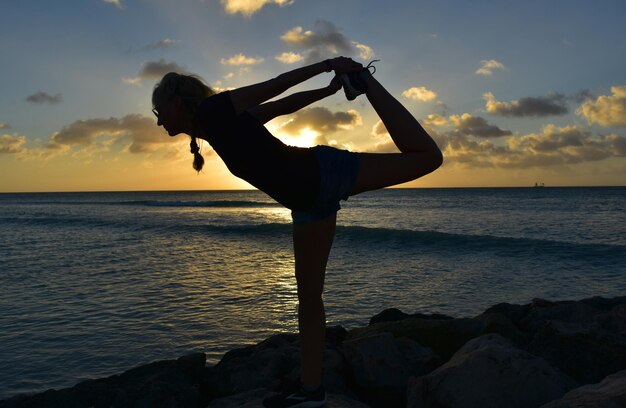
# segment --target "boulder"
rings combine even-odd
[[[407,314],[396,308],[392,308],[384,310],[370,319],[369,324],[373,324],[386,321],[398,321],[403,320],[409,318],[414,318],[438,320],[448,320],[453,319],[453,317],[441,314],[423,314],[421,313]]]
[[[211,370],[210,381],[211,394],[220,397],[233,395],[260,388],[277,390],[297,382],[300,374],[300,352],[298,336],[294,334],[279,334],[271,337],[255,345],[233,350],[227,352],[219,363]],[[345,363],[338,344],[345,336],[345,329],[338,327],[327,329],[327,340],[324,361],[324,384],[327,390],[334,393],[340,393],[351,394],[345,382]]]
[[[520,321],[530,312],[531,308],[531,304],[525,305],[520,305],[505,303],[500,303],[495,305],[488,308],[483,314],[491,314],[495,313],[500,314],[505,316],[514,324],[518,327],[520,327]]]
[[[344,355],[351,370],[353,381],[361,399],[373,406],[387,407],[404,406],[406,387],[410,377],[425,374],[433,369],[438,364],[438,359],[432,351],[407,338],[394,338],[391,333],[385,332],[370,336],[360,337],[350,340],[346,340],[343,344]]]
[[[574,389],[565,394],[561,399],[553,401],[542,406],[542,408],[568,408],[575,407],[598,408],[621,408],[626,407],[626,370],[609,376],[601,382],[597,384],[587,385]]]
[[[436,354],[446,361],[469,340],[487,333],[498,333],[506,337],[511,336],[513,341],[518,342],[523,341],[524,337],[510,321],[503,314],[496,317],[491,316],[474,319],[466,318],[440,320],[434,319],[409,318],[401,320],[376,323],[366,327],[353,329],[348,332],[346,340],[350,340],[385,332],[391,333],[394,337],[411,339],[423,346],[430,348]]]
[[[540,303],[535,299],[534,305],[530,311],[520,322],[521,328],[531,336],[539,331],[547,324],[557,321],[561,323],[564,327],[568,327],[572,330],[581,331],[587,331],[599,327],[597,317],[607,312],[587,303],[570,301],[566,301],[555,303]],[[539,303],[542,306],[534,306]]]
[[[255,389],[239,394],[214,400],[208,405],[208,408],[257,408],[262,407],[262,402],[265,397],[271,394],[265,389]],[[363,403],[344,395],[331,394],[327,394],[327,401],[325,405],[326,408],[368,408],[368,406]]]
[[[111,407],[115,408],[130,407],[205,407],[210,397],[204,392],[206,355],[201,353],[181,357],[176,360],[159,361],[129,370],[121,374],[102,379],[84,381],[71,388],[59,390],[51,390],[31,396],[19,396],[0,402],[0,408],[62,408]]]
[[[491,312],[493,313],[484,313],[474,318],[476,320],[482,323],[482,333],[486,334],[491,333],[497,333],[510,340],[518,346],[523,347],[528,344],[528,339],[511,321],[506,315],[499,313]]]
[[[582,384],[597,383],[607,376],[618,371],[626,370],[626,337],[599,329],[591,329],[560,322],[551,322],[543,327],[536,335],[528,347],[528,351],[544,358]]]
[[[407,395],[407,408],[434,408],[444,406],[448,408],[533,408],[558,398],[577,386],[577,383],[544,360],[514,346],[512,342],[497,334],[489,334],[471,340],[458,351],[448,362],[427,375],[410,380]]]

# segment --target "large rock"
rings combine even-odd
[[[344,355],[352,373],[352,377],[362,399],[374,406],[386,407],[404,406],[406,387],[410,377],[426,374],[436,366],[438,359],[432,351],[407,338],[394,338],[391,333],[380,333],[370,336],[361,337],[344,341],[343,346]]]
[[[232,396],[216,399],[209,404],[208,408],[257,408],[262,407],[262,400],[270,394],[266,389],[256,389]],[[344,395],[327,394],[326,408],[368,408],[368,405],[353,399]]]
[[[0,408],[84,408],[91,407],[98,408],[102,407],[113,408],[134,407],[141,408],[156,407],[181,408],[206,406],[210,397],[202,391],[205,380],[205,368],[206,356],[202,353],[182,357],[176,360],[159,361],[132,369],[120,375],[116,375],[103,379],[84,381],[71,388],[59,390],[51,390],[32,396],[19,396],[0,402]]]
[[[522,329],[526,332],[532,335],[538,332],[545,326],[553,322],[558,322],[569,329],[579,331],[585,331],[598,328],[598,317],[608,312],[607,311],[599,309],[587,303],[570,301],[555,302],[541,301],[537,299],[534,304],[535,305],[525,317],[520,322]]]
[[[490,316],[473,319],[467,318],[438,320],[434,319],[409,318],[401,320],[376,323],[363,328],[357,328],[349,331],[346,340],[350,340],[385,332],[391,333],[395,338],[407,338],[415,341],[423,346],[430,348],[445,361],[449,358],[469,340],[487,333],[498,333],[516,342],[523,342],[524,337],[506,317],[501,315],[495,317],[492,313]]]
[[[533,408],[558,398],[578,385],[574,381],[542,359],[517,348],[508,340],[497,334],[488,334],[470,341],[464,346],[445,364],[426,376],[420,377],[410,380],[407,395],[407,408],[438,408],[443,406],[449,408]]]
[[[403,320],[409,318],[417,318],[431,320],[448,320],[453,319],[453,317],[441,314],[423,314],[421,313],[407,314],[396,308],[390,308],[384,310],[371,318],[369,322],[370,326],[372,324],[388,321],[398,321]]]
[[[591,330],[580,329],[570,325],[552,322],[541,329],[530,344],[528,348],[529,352],[544,358],[578,381],[583,384],[599,382],[608,375],[626,369],[626,337],[607,332],[599,329]]]
[[[626,371],[621,371],[606,378],[598,384],[586,385],[570,391],[564,395],[561,399],[554,401],[542,406],[542,408],[571,408],[575,407],[598,408],[622,408],[626,407]]]
[[[297,382],[300,374],[300,352],[298,336],[294,334],[279,334],[271,337],[255,345],[229,351],[216,366],[212,368],[210,379],[211,394],[221,397],[233,395],[260,388],[277,390]],[[324,361],[324,384],[327,390],[334,393],[351,394],[345,382],[345,363],[340,350],[340,343],[345,335],[345,329],[337,327],[327,329],[327,340]]]

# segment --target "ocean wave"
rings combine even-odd
[[[412,230],[338,225],[336,230],[337,240],[351,245],[370,246],[376,250],[398,250],[414,248],[421,248],[433,251],[450,251],[467,253],[487,251],[496,256],[518,255],[522,253],[541,256],[551,254],[566,258],[605,257],[605,261],[616,260],[626,263],[626,246],[617,244],[574,242],[561,241],[538,238],[497,236],[484,234],[462,234],[430,230]],[[251,240],[265,238],[269,236],[289,239],[293,228],[291,223],[232,224],[222,225],[195,223],[196,224],[162,223],[149,224],[144,221],[135,223],[106,221],[97,217],[62,217],[0,218],[0,225],[23,224],[45,227],[50,226],[88,228],[121,228],[136,232],[143,231],[147,234],[177,234],[232,235],[241,236]],[[228,201],[232,206],[253,204],[245,201]],[[165,202],[174,205],[181,202]],[[189,205],[196,202],[182,202]],[[202,202],[210,206],[212,202]]]
[[[452,251],[467,253],[489,251],[491,255],[502,256],[525,254],[544,255],[556,254],[560,257],[592,258],[603,257],[606,261],[619,259],[626,262],[626,246],[614,244],[568,242],[537,238],[517,237],[508,237],[488,235],[462,234],[428,230],[409,230],[338,225],[336,231],[337,241],[344,241],[351,245],[368,245],[379,250],[384,249],[422,248],[430,250]],[[267,223],[255,225],[227,225],[223,226],[205,225],[190,225],[175,227],[177,229],[182,228],[187,232],[194,232],[205,233],[209,231],[225,235],[231,234],[242,235],[252,240],[256,236],[274,236],[291,234],[292,224]]]
[[[418,248],[446,252],[450,251],[467,253],[490,252],[490,255],[501,256],[518,256],[522,254],[557,256],[561,258],[590,258],[601,259],[603,263],[617,261],[626,262],[626,246],[616,244],[571,242],[537,238],[468,234],[461,234],[429,230],[405,230],[386,228],[373,228],[357,226],[337,226],[337,240],[345,240],[350,244],[371,246],[375,248],[401,249],[406,248]]]

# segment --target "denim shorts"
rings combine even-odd
[[[327,217],[337,212],[341,207],[339,203],[340,200],[348,200],[349,194],[355,185],[359,169],[359,158],[357,154],[348,151],[326,146],[317,146],[313,148],[319,164],[320,178],[320,183],[318,195],[312,208],[308,210],[292,210],[292,219],[295,224],[300,224],[318,221]]]

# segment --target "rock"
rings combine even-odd
[[[544,358],[581,383],[585,384],[599,382],[608,375],[626,369],[626,337],[599,329],[594,330],[557,322],[552,322],[543,327],[536,335],[528,347],[528,351]]]
[[[279,334],[271,337],[255,345],[228,351],[212,371],[210,383],[213,395],[222,396],[227,396],[240,393],[258,388],[272,388],[275,382],[286,376],[299,367],[299,351],[296,334]]]
[[[407,382],[410,377],[425,374],[437,365],[438,359],[432,351],[407,338],[394,338],[392,334],[384,332],[370,336],[360,337],[345,341],[343,345],[344,354],[352,373],[352,377],[362,400],[367,401],[370,405],[383,407],[404,406]]]
[[[531,309],[531,305],[517,305],[506,303],[499,303],[487,309],[483,314],[489,314],[496,313],[501,314],[505,316],[514,324],[518,327],[520,327],[520,322],[523,318],[527,316]]]
[[[398,321],[382,322],[365,327],[350,330],[346,338],[348,340],[384,332],[388,332],[397,338],[407,338],[415,341],[423,346],[430,348],[445,361],[451,357],[455,352],[471,339],[490,332],[500,333],[504,336],[513,336],[512,341],[519,342],[523,336],[512,323],[506,321],[506,316],[473,319],[467,318],[441,320],[409,318]],[[496,318],[499,323],[494,325]]]
[[[48,408],[125,407],[204,407],[210,398],[202,390],[205,379],[206,356],[202,352],[173,360],[159,361],[129,370],[120,375],[116,375],[103,379],[84,381],[71,388],[59,390],[51,390],[31,396],[19,396],[0,402],[0,408],[34,408],[44,407]]]
[[[565,394],[561,399],[553,401],[542,406],[542,408],[565,408],[576,407],[599,408],[621,408],[626,407],[626,370],[619,372],[607,377],[601,382],[597,384],[587,385],[574,389]]]
[[[257,408],[262,407],[262,402],[265,397],[272,394],[265,389],[255,389],[243,393],[228,397],[220,398],[213,401],[208,405],[208,408]],[[327,401],[324,408],[369,408],[368,406],[358,401],[343,395],[327,394]]]
[[[374,316],[370,319],[369,324],[373,324],[386,321],[398,321],[403,320],[409,318],[414,318],[438,320],[449,320],[454,318],[452,317],[441,314],[421,314],[423,313],[407,314],[396,308],[391,308],[385,310]]]
[[[566,301],[555,303],[549,303],[544,306],[538,307],[533,307],[529,313],[519,322],[524,331],[529,333],[530,337],[541,330],[547,324],[557,321],[573,330],[581,331],[593,329],[598,327],[597,316],[607,312],[582,302],[577,302]]]
[[[600,329],[616,334],[626,337],[626,304],[622,304],[614,307],[606,314],[602,316],[598,319]]]
[[[271,337],[255,345],[229,351],[212,370],[210,380],[211,393],[219,397],[228,396],[260,388],[277,390],[298,380],[300,372],[300,352],[297,334],[280,334]],[[349,389],[345,382],[345,362],[340,352],[339,345],[335,343],[345,337],[345,329],[329,328],[326,335],[331,341],[326,343],[326,347],[324,359],[324,384],[328,392],[350,394]],[[343,330],[343,337],[339,332]]]
[[[407,408],[432,408],[444,406],[448,408],[498,408],[502,407],[513,408],[534,408],[560,397],[566,392],[577,386],[576,382],[543,360],[515,347],[512,342],[497,334],[489,334],[471,340],[465,345],[445,364],[426,376],[418,377],[410,380],[407,395]]]
[[[481,334],[482,323],[471,319],[435,320],[428,320],[413,318],[409,318],[400,321],[384,322],[374,324],[367,327],[354,329],[349,331],[345,341],[363,337],[370,336],[381,333],[388,332],[397,338],[407,338],[413,340],[422,345],[430,348],[444,359],[448,359],[457,350],[470,339],[476,337]]]
[[[526,337],[511,321],[506,315],[499,313],[491,312],[493,313],[484,313],[474,318],[474,320],[480,321],[483,325],[482,330],[483,333],[497,333],[510,340],[520,347],[524,347],[528,343],[528,339]]]

